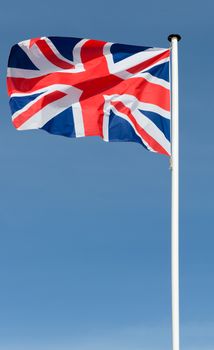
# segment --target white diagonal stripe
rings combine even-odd
[[[63,56],[62,56],[52,42],[48,37],[45,37],[43,38],[50,47],[57,57],[65,62],[75,65],[75,67],[74,68],[66,69],[60,69],[61,72],[68,73],[78,73],[84,71],[84,66],[81,61],[81,57],[80,52],[82,47],[87,40],[85,39],[79,41],[75,46],[73,50],[73,57],[74,63]]]
[[[143,78],[149,82],[155,84],[156,84],[165,88],[169,90],[170,90],[170,83],[163,79],[156,77],[152,75],[148,72],[143,72],[141,73],[135,74],[131,77],[129,78]]]
[[[138,100],[134,98],[130,94],[129,96],[125,95],[126,96],[122,95],[123,96],[105,96],[105,100],[111,104],[111,102],[115,102],[117,101],[121,102],[127,107],[131,110],[132,114],[139,125],[155,140],[170,154],[170,143],[166,138],[163,132],[147,117],[141,112],[137,109],[139,109],[143,108],[142,103],[138,103]],[[125,120],[129,121],[135,130],[138,135],[142,138],[137,132],[134,126],[128,117],[129,116],[126,116]],[[108,111],[106,108],[106,116],[108,116]],[[117,107],[111,105],[112,109]]]
[[[21,48],[27,55],[32,62],[40,71],[44,73],[47,72],[52,72],[58,70],[60,68],[50,62],[43,54],[40,50],[36,44],[32,45],[30,49],[29,46],[28,40],[26,41],[21,42],[18,44]]]
[[[106,95],[104,96],[106,100],[117,101],[119,101],[123,103],[129,108],[133,111],[136,109],[144,110],[146,111],[150,111],[158,114],[167,119],[170,119],[170,112],[154,104],[147,103],[139,101],[135,96],[127,94],[120,95],[114,94],[116,95]]]
[[[113,58],[113,56],[110,50],[112,43],[107,43],[104,47],[103,51],[107,61],[110,72],[117,75],[119,73],[127,70],[154,57],[158,55],[167,51],[169,50],[167,49],[157,49],[153,48],[152,50],[147,50],[134,54],[129,57],[122,60],[118,62],[114,63]]]
[[[82,46],[85,42],[87,40],[81,40],[74,48],[74,60],[75,68],[67,69],[66,70],[55,65],[46,58],[40,50],[36,44],[35,44],[30,47],[29,48],[29,44],[30,40],[27,40],[23,41],[18,44],[21,48],[27,55],[29,58],[33,63],[40,71],[43,74],[51,72],[56,72],[60,71],[76,73],[83,71],[84,71],[84,67],[81,62],[80,51]],[[58,51],[53,44],[47,37],[44,37],[40,39],[46,41],[46,42],[57,56],[58,57],[64,61],[69,63],[72,64],[72,62],[63,57]],[[35,73],[35,76],[37,76],[37,73]]]
[[[17,129],[21,130],[41,128],[44,125],[51,119],[56,116],[69,107],[78,102],[81,95],[82,91],[74,87],[68,86],[63,85],[63,89],[61,85],[56,85],[51,88],[46,93],[39,96],[33,101],[32,101],[20,110],[13,114],[13,120],[15,120],[20,114],[24,112],[33,105],[33,104],[44,96],[54,91],[63,91],[67,95],[50,103],[32,116],[24,123]]]
[[[76,101],[79,101],[79,98],[82,92],[81,90],[74,87],[69,86],[71,85],[59,84],[52,84],[54,85],[50,85],[48,88],[37,90],[36,94],[37,93],[42,93],[42,94],[38,96],[32,101],[28,103],[21,109],[17,111],[12,115],[12,119],[14,119],[31,107],[32,105],[46,95],[54,91],[61,91],[67,94],[72,94],[73,98],[72,100],[76,99]],[[16,97],[23,96],[23,94],[12,94],[11,97]],[[30,96],[35,94],[35,92],[34,92],[30,94],[25,94],[25,96]]]
[[[45,41],[50,48],[59,59],[63,61],[72,65],[75,63],[65,57],[61,55],[61,54],[57,49],[51,40],[47,37],[42,37],[41,39]]]
[[[132,113],[136,120],[139,125],[155,140],[166,150],[169,155],[170,153],[170,143],[166,138],[163,132],[155,125],[151,119],[147,118],[143,113],[138,110],[134,110],[136,111],[132,111]]]
[[[119,111],[114,107],[116,106],[111,106],[112,111],[117,115],[129,122],[135,131],[135,133],[139,136],[142,141],[150,151],[155,152],[157,152],[150,147],[150,146],[142,137],[138,132],[135,127],[131,120],[129,119],[127,115]]]

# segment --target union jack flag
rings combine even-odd
[[[68,137],[99,136],[106,141],[131,141],[140,143],[147,149],[151,151],[169,155],[170,151],[170,94],[169,71],[170,49],[126,45],[94,40],[60,37],[42,37],[20,42],[12,47],[9,58],[7,80],[8,91],[13,123],[18,130],[37,129],[43,129],[53,134],[63,135]]]

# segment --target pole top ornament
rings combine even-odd
[[[168,37],[168,39],[171,43],[172,39],[172,38],[176,37],[179,42],[181,40],[181,36],[178,34],[170,34]]]

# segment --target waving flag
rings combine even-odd
[[[34,39],[23,41],[13,46],[9,57],[7,81],[13,125],[19,130],[36,129],[43,129],[53,134],[63,135],[69,137],[99,136],[106,141],[131,141],[140,143],[148,150],[168,155],[170,154],[170,96],[169,69],[170,49],[144,47],[118,44],[94,40],[58,37],[42,37]]]

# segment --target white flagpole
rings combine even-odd
[[[171,52],[172,56],[171,63],[171,119],[171,143],[172,147],[171,162],[172,179],[171,200],[171,282],[172,304],[172,350],[179,350],[180,348],[179,342],[180,338],[179,331],[179,114],[178,91],[178,42],[181,38],[181,36],[177,34],[172,34],[167,38],[171,43]]]

